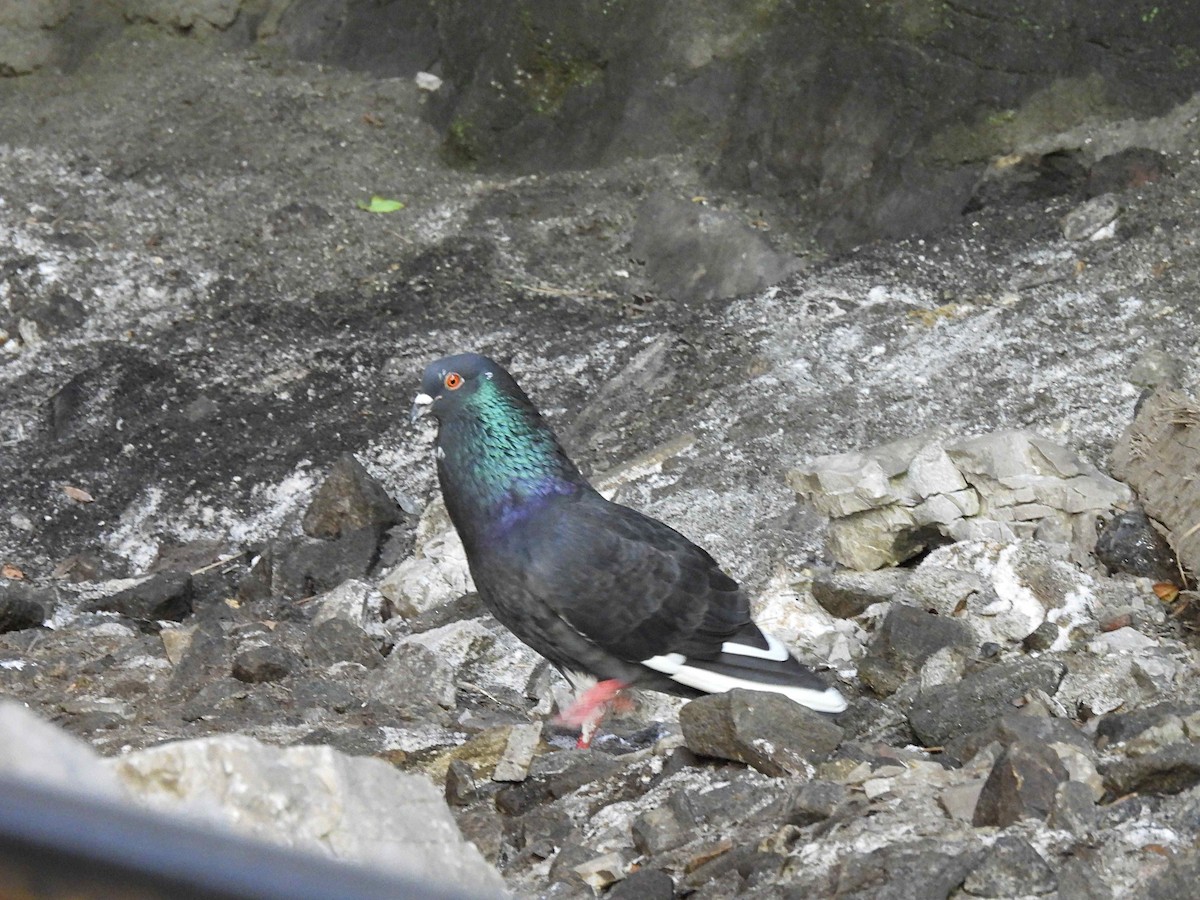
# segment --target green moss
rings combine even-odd
[[[603,68],[593,61],[558,55],[547,41],[540,45],[534,52],[532,56],[518,71],[516,83],[524,92],[534,110],[541,115],[553,115],[560,109],[565,98],[571,90],[592,85],[603,77]]]
[[[443,154],[449,164],[456,167],[471,167],[480,159],[481,151],[474,127],[470,120],[459,117],[450,124],[442,146]]]

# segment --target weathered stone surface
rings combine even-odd
[[[1022,837],[1005,835],[998,838],[994,844],[985,852],[981,861],[965,878],[962,888],[969,894],[983,897],[1004,898],[1046,894],[1057,889],[1057,880],[1052,869],[1032,845]]]
[[[1110,573],[1118,572],[1148,578],[1155,582],[1167,582],[1183,587],[1179,564],[1174,552],[1164,536],[1151,522],[1140,508],[1121,512],[1105,524],[1098,537],[1094,552]]]
[[[864,855],[851,857],[840,864],[836,885],[836,896],[861,900],[883,897],[901,900],[932,898],[943,900],[959,888],[979,858],[980,852],[966,844],[951,848],[933,841],[920,840],[881,848]]]
[[[695,821],[685,803],[671,803],[642,813],[632,824],[631,829],[634,846],[642,853],[652,855],[677,848],[689,842],[694,836]]]
[[[848,792],[844,786],[835,782],[820,780],[814,780],[803,784],[790,805],[786,814],[786,821],[794,826],[803,827],[831,817],[848,799]]]
[[[380,582],[379,590],[401,616],[409,618],[431,611],[467,593],[473,586],[467,566],[465,552],[456,533],[444,531],[438,536],[425,541],[419,541],[412,556],[402,562]]]
[[[1030,715],[1010,710],[1003,713],[980,729],[970,733],[953,737],[945,745],[944,758],[960,764],[967,762],[986,746],[994,742],[1003,747],[1020,740],[1046,744],[1061,743],[1071,745],[1094,755],[1089,738],[1070,720],[1040,715]]]
[[[859,675],[879,696],[887,696],[895,692],[907,679],[915,674],[930,656],[945,648],[969,648],[974,646],[974,636],[969,627],[960,620],[932,614],[901,602],[895,602],[891,606],[859,667]]]
[[[1102,194],[1086,201],[1068,213],[1064,218],[1062,224],[1063,236],[1069,241],[1100,240],[1112,237],[1116,232],[1116,221],[1121,211],[1121,207],[1117,198],[1109,194]]]
[[[368,601],[372,588],[367,582],[350,578],[319,597],[311,625],[316,626],[334,618],[340,618],[362,629],[366,627],[368,620]]]
[[[50,787],[113,799],[125,799],[125,789],[121,782],[87,744],[46,721],[19,703],[9,700],[0,700],[0,773],[25,782],[45,784]]]
[[[1053,807],[1058,785],[1068,780],[1068,772],[1052,749],[1043,744],[1018,740],[1005,748],[994,764],[980,794],[973,819],[974,825],[1006,827],[1023,818],[1046,819]]]
[[[42,593],[34,588],[15,581],[0,580],[0,633],[21,630],[40,626],[48,616],[48,609],[42,599]]]
[[[680,713],[680,722],[687,748],[698,755],[734,760],[748,764],[768,775],[811,774],[813,764],[826,758],[836,749],[843,732],[827,718],[777,694],[736,689],[730,692],[700,697],[684,706]]]
[[[455,671],[446,661],[426,648],[415,644],[397,645],[380,667],[373,671],[367,681],[370,705],[381,713],[412,719],[430,715],[443,715],[455,706],[456,690]]]
[[[329,666],[341,662],[353,662],[372,669],[380,666],[384,661],[375,643],[363,629],[343,618],[330,618],[312,627],[304,640],[304,653],[317,666]]]
[[[1110,792],[1117,796],[1135,792],[1150,794],[1175,794],[1200,784],[1200,743],[1186,741],[1171,744],[1153,752],[1100,764],[1099,769]]]
[[[914,701],[908,718],[918,737],[928,746],[941,746],[953,738],[979,730],[992,720],[1012,710],[1012,703],[1031,691],[1041,690],[1053,696],[1066,671],[1065,665],[1055,661],[1018,659],[988,667],[965,678],[959,683],[939,686],[920,693]]]
[[[648,198],[638,210],[632,238],[632,251],[646,262],[646,274],[662,295],[683,301],[709,300],[731,297],[763,289],[781,280],[797,264],[773,250],[762,234],[727,213],[707,208],[703,204],[659,193]]]
[[[605,896],[611,900],[671,900],[675,895],[675,886],[672,877],[662,870],[651,868],[642,868],[633,872],[609,891]]]
[[[928,547],[930,532],[956,540],[1007,541],[1032,536],[1048,522],[1068,535],[1091,524],[1082,520],[1130,500],[1129,488],[1103,474],[1065,448],[1030,432],[1005,431],[952,441],[925,442],[913,437],[866,451],[822,457],[788,474],[791,486],[832,517],[830,549],[839,563],[851,568],[872,569],[898,563]]]
[[[99,598],[86,604],[84,608],[89,610],[118,612],[131,618],[147,621],[161,620],[180,621],[193,611],[193,583],[190,575],[181,573],[160,573],[137,585],[110,596]]]
[[[344,533],[366,528],[374,528],[382,531],[402,521],[402,513],[395,502],[352,454],[345,454],[336,461],[303,517],[302,526],[305,534],[315,538],[336,539]]]
[[[507,744],[504,753],[497,762],[491,780],[501,782],[519,782],[526,778],[536,749],[541,738],[541,726],[533,724],[514,726],[509,733]]]
[[[1111,464],[1114,474],[1135,488],[1147,514],[1165,526],[1170,533],[1181,563],[1190,571],[1200,571],[1200,532],[1192,528],[1200,518],[1200,487],[1191,476],[1200,461],[1200,405],[1194,397],[1164,385],[1156,389],[1139,407],[1136,417],[1113,448]]]
[[[379,760],[346,756],[326,747],[273,748],[246,737],[231,735],[162,745],[106,762],[141,803],[160,810],[203,809],[209,817],[251,836],[322,854],[355,861],[489,895],[501,893],[503,883],[474,847],[463,841],[437,789],[424,777],[401,773]]]
[[[910,573],[901,569],[885,569],[872,572],[842,571],[835,570],[818,572],[813,578],[812,591],[814,599],[831,615],[841,618],[853,618],[874,604],[889,601],[906,584]]]
[[[1095,804],[1096,798],[1088,785],[1076,780],[1060,783],[1056,789],[1052,808],[1046,822],[1052,828],[1066,830],[1077,835],[1085,835],[1094,829],[1097,819]]]
[[[242,649],[234,655],[232,665],[232,675],[240,681],[248,683],[259,683],[280,681],[290,675],[299,666],[299,660],[290,650],[271,643],[264,643]]]

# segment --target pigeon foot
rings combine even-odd
[[[588,748],[599,724],[610,710],[626,711],[632,707],[632,701],[620,693],[627,687],[626,683],[616,679],[607,679],[599,682],[579,695],[573,703],[559,714],[556,720],[560,724],[580,728],[580,736],[577,742],[577,749]]]

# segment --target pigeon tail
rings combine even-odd
[[[720,652],[712,659],[689,658],[679,653],[662,654],[642,661],[642,665],[666,675],[674,682],[707,693],[722,693],[738,687],[781,694],[806,707],[824,713],[838,713],[847,709],[847,702],[839,691],[825,685],[813,671],[796,660],[780,639],[750,623],[730,639],[723,642]]]

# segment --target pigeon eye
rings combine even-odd
[[[444,375],[444,384],[447,389],[452,390],[457,390],[463,383],[463,379],[461,375],[456,372],[452,372]]]

